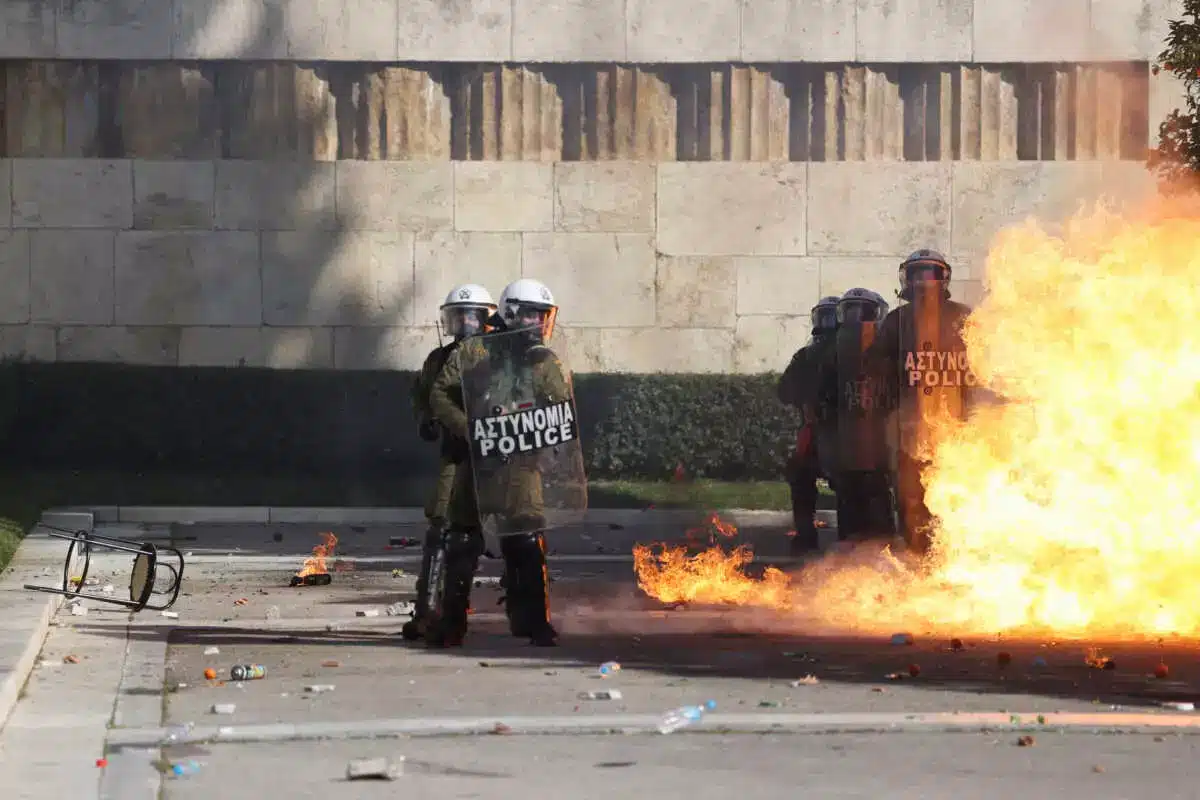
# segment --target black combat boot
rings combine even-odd
[[[471,589],[479,558],[484,548],[482,532],[477,529],[457,529],[452,527],[444,533],[444,577],[439,597],[431,590],[429,620],[425,628],[426,643],[432,647],[446,647],[461,646],[466,637]]]
[[[421,639],[424,635],[430,604],[431,569],[433,565],[435,553],[442,547],[442,538],[445,522],[439,518],[432,518],[422,543],[422,561],[416,584],[416,594],[412,618],[402,626],[401,634],[406,641],[415,641]]]
[[[558,634],[550,622],[548,586],[544,536],[540,532],[515,534],[502,537],[501,544],[505,560],[506,591],[505,606],[511,633],[518,638],[528,638],[536,646],[556,646]]]

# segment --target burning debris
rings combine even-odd
[[[321,534],[323,539],[322,543],[314,546],[311,557],[306,558],[301,568],[293,577],[290,583],[291,587],[304,586],[323,586],[332,584],[332,577],[327,568],[327,560],[332,556],[338,540],[334,534],[327,532]]]
[[[1170,635],[1200,638],[1200,595],[1192,578],[1200,564],[1200,371],[1200,328],[1179,324],[1179,310],[1200,307],[1200,220],[1159,198],[1154,206],[1122,218],[1103,210],[1078,215],[1055,234],[1033,222],[1005,230],[995,241],[985,266],[989,293],[970,315],[964,334],[973,373],[999,402],[978,406],[965,421],[933,420],[934,434],[922,480],[936,525],[929,557],[896,571],[860,546],[852,553],[829,556],[790,575],[771,570],[757,581],[744,573],[750,551],[711,548],[691,556],[681,549],[639,547],[634,553],[638,583],[644,592],[666,602],[687,601],[755,606],[786,613],[811,632],[819,629],[881,634],[911,627],[932,636],[1052,636],[1059,641],[1131,640]]]

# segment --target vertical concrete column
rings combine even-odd
[[[146,65],[117,63],[115,67],[118,71],[115,124],[120,136],[120,155],[129,158],[179,158],[207,160],[221,157],[213,68],[179,63],[160,63]]]
[[[784,86],[771,69],[754,66],[734,66],[730,68],[729,91],[729,159],[738,161],[788,160],[789,124],[789,102]]]
[[[336,100],[326,73],[322,68],[297,63],[239,64],[223,65],[224,72],[218,83],[225,118],[228,157],[236,159],[267,159],[293,157],[321,161],[336,161],[338,134]]]
[[[959,71],[959,117],[958,122],[960,149],[959,158],[963,160],[979,160],[982,156],[982,68],[975,66],[960,66]]]
[[[455,158],[475,160],[525,160],[546,161],[559,160],[562,152],[562,103],[556,86],[542,69],[522,66],[486,65],[481,67],[465,68],[457,75],[452,92],[453,114],[453,150]]]
[[[842,89],[845,76],[845,67],[825,67],[823,78],[823,105],[822,109],[823,125],[823,161],[836,161],[844,159],[846,128],[843,108],[844,98]]]
[[[1053,111],[1051,120],[1053,149],[1053,161],[1063,161],[1071,159],[1073,145],[1071,120],[1074,112],[1074,70],[1068,66],[1056,66],[1050,81],[1053,87]]]
[[[1010,67],[996,67],[987,66],[979,68],[980,102],[980,160],[1016,160],[1017,154],[1018,114],[1016,94],[1017,71]]]
[[[655,162],[675,160],[675,149],[677,114],[676,99],[667,75],[659,69],[633,68],[628,70],[632,78],[634,97],[630,110],[633,116],[634,139],[632,148],[618,157]]]
[[[892,65],[866,67],[864,75],[864,99],[863,130],[864,156],[865,160],[903,160],[904,108],[900,90],[899,67]]]
[[[1129,71],[1124,65],[1103,65],[1096,68],[1096,87],[1094,112],[1096,121],[1096,158],[1103,160],[1119,160],[1122,155],[1122,137],[1124,124],[1131,107],[1126,102],[1126,86],[1129,82],[1127,78]]]
[[[1097,156],[1098,69],[1090,65],[1078,65],[1074,67],[1075,87],[1075,99],[1073,111],[1075,125],[1074,146],[1074,160],[1094,160]]]
[[[6,155],[10,157],[95,157],[100,155],[99,129],[100,117],[100,77],[98,64],[63,61],[14,61],[4,65],[5,90],[4,94]]]
[[[858,161],[865,160],[867,151],[867,100],[866,95],[867,67],[852,65],[843,68],[841,77],[842,139],[844,143],[842,151],[842,159],[848,161]]]
[[[961,147],[957,132],[956,120],[955,95],[956,71],[952,68],[944,68],[939,71],[936,87],[938,99],[938,118],[937,127],[939,160],[944,161],[956,160]]]
[[[371,160],[410,160],[445,159],[449,157],[450,111],[449,102],[439,77],[426,70],[403,67],[372,67],[363,78],[366,90],[358,95],[365,106],[356,110],[355,116],[361,119],[365,143],[364,157]]]

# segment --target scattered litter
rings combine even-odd
[[[491,732],[494,735],[507,735],[512,733],[511,727],[501,722],[497,722]]]
[[[88,613],[88,607],[81,602],[75,601],[69,605],[71,615],[76,616],[86,616]]]
[[[1116,665],[1112,658],[1102,655],[1098,648],[1089,648],[1085,654],[1084,659],[1086,665],[1091,668],[1105,670],[1116,670]]]
[[[1185,711],[1189,712],[1195,710],[1195,706],[1193,702],[1165,702],[1161,705],[1165,708],[1178,711]]]
[[[101,589],[102,594],[111,595],[115,593],[115,587],[111,584],[105,584]]]
[[[1095,773],[1103,773],[1107,770],[1101,765],[1093,765],[1092,770]]]
[[[357,759],[350,762],[347,767],[346,776],[347,780],[394,780],[403,774],[403,757],[397,765],[386,758],[373,758],[371,759]]]
[[[272,537],[274,542],[283,542],[283,534],[279,532],[275,532]]]
[[[272,606],[266,611],[265,616],[266,620],[271,621],[280,619],[281,613],[278,606]]]
[[[1165,663],[1161,663],[1156,666],[1153,674],[1156,679],[1166,679],[1169,674],[1169,668]]]
[[[326,632],[339,632],[342,630],[342,626],[337,623],[330,623],[325,626]]]
[[[220,652],[219,647],[213,646],[209,646],[204,649],[203,654],[207,656],[212,655],[218,655]]]
[[[474,587],[478,588],[486,586],[498,586],[502,579],[498,576],[480,576],[474,579]]]
[[[616,690],[605,690],[601,691],[590,691],[577,693],[578,698],[584,700],[617,700],[622,699],[622,695],[620,691]]]
[[[95,760],[95,764],[97,768],[105,768],[108,766],[108,762],[106,758],[100,758]]]
[[[957,638],[951,638],[949,647],[952,652],[958,652],[964,650],[964,645],[961,639]]]
[[[170,770],[173,775],[177,777],[183,777],[198,773],[201,769],[201,765],[193,759],[185,762],[178,762],[171,765]]]
[[[231,679],[235,681],[242,681],[263,679],[266,675],[266,670],[264,666],[256,664],[249,664],[245,665],[236,665],[232,667],[230,671]]]
[[[219,715],[230,715],[236,712],[236,704],[214,704],[211,708],[211,713]]]
[[[414,605],[410,602],[401,601],[392,604],[386,607],[385,612],[387,616],[411,616],[414,611]]]
[[[340,663],[335,660],[328,660],[322,662],[321,666],[324,668],[336,668],[340,667]]]
[[[906,676],[905,674],[897,672],[892,672],[884,675],[884,679],[888,680],[895,681],[903,680]]]
[[[230,726],[220,726],[217,732],[219,736],[231,736],[234,732],[234,728]]]
[[[305,693],[317,694],[335,691],[335,686],[327,684],[317,684],[313,685],[305,686]]]
[[[204,670],[204,677],[208,680],[215,680],[217,676],[216,670],[209,668]]]
[[[790,686],[794,688],[802,686],[815,685],[819,684],[819,679],[815,676],[810,674],[791,682]]]
[[[877,687],[872,687],[871,691],[874,693],[885,693],[886,689],[884,687],[880,687],[876,686]]]
[[[913,638],[911,634],[907,633],[897,633],[892,635],[891,640],[891,644],[894,646],[909,646],[913,645]]]
[[[248,604],[248,598],[240,598],[234,601],[234,606],[244,606]]]
[[[397,568],[398,569],[393,569],[391,574],[393,578],[403,577],[405,574],[404,570]]]
[[[1011,664],[1012,656],[1007,652],[1001,652],[997,654],[997,663],[999,667],[1004,668]]]
[[[715,710],[717,704],[712,699],[701,705],[684,706],[670,710],[663,715],[658,725],[658,729],[661,734],[669,734],[700,721],[707,712]]]
[[[356,617],[378,617],[380,613],[378,609],[367,609],[356,611]]]
[[[1029,735],[1023,735],[1017,739],[1016,746],[1023,747],[1033,747],[1035,741],[1033,736]]]
[[[165,610],[160,612],[162,617],[172,619],[178,619],[180,615],[178,612]]]
[[[68,655],[63,658],[63,663],[70,664],[79,664],[81,659],[77,656],[72,654],[73,655]]]
[[[763,708],[775,708],[779,707],[779,703],[775,701],[771,701],[763,700],[758,703],[758,707]]]
[[[621,670],[621,666],[618,662],[610,661],[600,665],[598,672],[601,677],[608,677]]]
[[[1155,736],[1153,739],[1154,742],[1160,743],[1165,741],[1165,737],[1159,736]]]
[[[915,678],[919,676],[921,672],[921,668],[918,664],[914,663],[909,665],[908,672],[911,677]]]
[[[389,537],[389,546],[405,548],[421,545],[421,541],[413,537],[397,536]]]
[[[1041,656],[1036,656],[1032,662],[1032,667],[1041,669],[1049,667],[1045,658]]]

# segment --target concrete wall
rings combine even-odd
[[[780,368],[807,335],[807,310],[819,296],[863,284],[892,298],[899,258],[918,245],[940,247],[958,260],[956,291],[973,299],[989,237],[1030,214],[1056,220],[1104,191],[1133,200],[1151,187],[1140,163],[1162,116],[1177,104],[1179,86],[1148,74],[1175,4],[1167,0],[398,0],[10,0],[0,6],[0,196],[0,276],[0,357],[190,365],[413,369],[434,344],[436,307],[451,285],[469,278],[499,289],[520,274],[544,279],[560,296],[563,346],[577,371],[757,371]]]
[[[959,295],[970,296],[972,271],[990,233],[1034,211],[1053,216],[1073,210],[1074,200],[1101,188],[1137,185],[1145,175],[1139,165],[1069,163],[638,163],[354,162],[297,165],[284,162],[16,159],[0,164],[0,190],[12,197],[0,237],[0,341],[5,353],[43,359],[194,365],[413,369],[433,345],[436,308],[448,286],[471,279],[498,288],[519,276],[538,276],[557,290],[569,360],[580,371],[759,371],[780,367],[807,332],[806,311],[820,296],[863,284],[891,297],[898,254],[920,245],[933,245],[959,257]]]
[[[637,63],[826,61],[831,62],[1064,62],[1145,60],[1158,54],[1174,0],[470,0],[8,0],[0,6],[0,51],[8,58],[106,59],[212,59],[358,61],[629,62]]]

